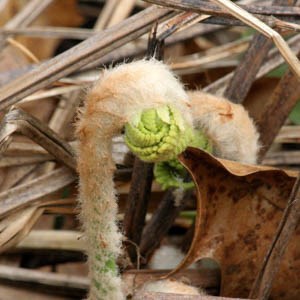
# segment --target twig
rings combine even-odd
[[[257,298],[263,300],[268,300],[271,290],[273,281],[278,270],[280,265],[281,260],[283,256],[289,241],[296,228],[299,223],[300,217],[300,176],[299,176],[290,195],[289,200],[283,214],[283,216],[279,225],[273,241],[268,252],[265,257],[264,261],[259,273],[256,278],[249,296],[251,298]]]
[[[159,206],[149,222],[147,224],[144,230],[141,242],[140,247],[141,256],[146,259],[141,263],[146,264],[155,250],[160,244],[163,238],[173,224],[175,219],[183,208],[186,202],[192,195],[193,191],[186,191],[183,196],[180,202],[180,205],[175,205],[175,199],[174,190],[168,190],[165,194]]]
[[[127,201],[127,205],[124,218],[124,228],[125,236],[132,242],[137,245],[139,245],[142,233],[144,226],[148,203],[151,195],[151,188],[153,176],[153,164],[146,163],[141,161],[137,156],[134,163],[133,172],[131,183],[131,187],[129,192]],[[132,262],[136,261],[137,252],[135,247],[131,244],[127,244],[127,250]]]
[[[261,161],[284,123],[288,115],[297,102],[299,98],[300,92],[300,88],[298,78],[292,73],[289,70],[281,79],[268,102],[264,105],[263,109],[259,112],[259,116],[252,116],[255,118],[260,134],[260,138],[262,146],[261,150],[259,154],[259,158]]]

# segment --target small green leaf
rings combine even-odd
[[[158,108],[157,107],[156,111],[159,118],[164,122],[168,124],[172,123],[171,122],[170,118],[170,114],[168,106],[163,106]]]
[[[288,69],[288,66],[286,64],[282,64],[282,65],[268,73],[267,76],[267,77],[280,78],[285,74]]]
[[[289,120],[296,125],[300,125],[300,102],[299,100],[293,109],[289,116]]]

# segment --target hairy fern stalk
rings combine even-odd
[[[114,262],[121,252],[121,234],[116,224],[117,206],[116,192],[114,187],[113,176],[115,165],[112,159],[112,137],[120,133],[125,124],[129,123],[145,110],[167,106],[173,107],[180,112],[187,126],[192,126],[192,120],[190,112],[190,105],[186,94],[180,84],[164,64],[156,61],[140,61],[125,65],[121,65],[114,69],[106,71],[100,81],[96,83],[88,95],[77,126],[77,135],[79,140],[78,159],[78,169],[80,177],[80,194],[79,199],[81,207],[81,218],[86,238],[91,284],[89,299],[102,299],[117,300],[125,298],[122,292],[121,280]]]

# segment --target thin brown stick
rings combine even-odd
[[[140,246],[140,250],[141,254],[144,259],[143,264],[147,263],[153,253],[160,244],[163,238],[173,224],[175,219],[183,208],[187,200],[191,197],[192,191],[186,191],[182,197],[179,205],[175,204],[176,200],[175,199],[174,190],[168,190],[161,201],[159,206],[155,212],[150,220],[145,227],[142,238]]]
[[[288,71],[281,79],[268,102],[266,103],[261,111],[259,116],[253,116],[256,120],[257,125],[259,129],[262,147],[259,155],[259,159],[262,160],[264,156],[270,147],[277,134],[284,123],[290,112],[297,102],[300,96],[300,87],[298,79],[294,74]]]
[[[280,223],[271,246],[265,257],[263,264],[256,279],[249,296],[251,299],[256,298],[263,300],[267,300],[271,292],[272,284],[276,274],[279,268],[281,260],[287,247],[290,240],[300,220],[300,176],[299,176],[290,195],[289,200],[285,209]]]
[[[146,163],[142,162],[139,158],[135,158],[132,177],[131,186],[128,196],[126,209],[124,219],[124,229],[125,235],[129,240],[137,245],[139,245],[142,233],[144,226],[148,203],[151,195],[151,188],[153,176],[153,164]],[[132,262],[135,262],[137,256],[136,249],[131,243],[127,243],[127,250]]]

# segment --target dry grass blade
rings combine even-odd
[[[259,19],[229,0],[211,0],[215,2],[235,17],[258,31],[269,38],[272,39],[275,44],[284,58],[290,66],[293,72],[300,78],[300,62],[288,46],[280,34],[271,28]],[[177,7],[179,5],[165,5],[169,1],[157,0],[149,0],[149,2],[173,7]],[[270,22],[274,25],[274,19]],[[188,2],[185,2],[185,9]]]
[[[7,191],[0,193],[0,219],[6,216],[10,213],[33,204],[39,202],[41,197],[48,195],[72,183],[76,180],[76,176],[69,170],[63,167],[53,171],[48,174],[32,180],[26,183],[13,188]]]
[[[5,24],[4,28],[9,29],[15,28],[21,26],[26,26],[33,22],[42,11],[54,1],[52,0],[32,0],[27,3],[27,5],[18,14],[7,23]]]
[[[11,38],[8,38],[7,41],[10,45],[18,49],[19,50],[26,56],[34,63],[39,63],[39,61],[37,57],[29,50],[21,44],[15,40]]]
[[[26,28],[27,27],[13,28],[15,29],[0,28],[0,35],[4,36],[11,35],[22,35],[34,37],[45,38],[45,39],[50,38],[63,38],[82,39],[86,39],[96,34],[90,29],[75,28],[61,27],[51,27],[45,26],[41,27],[37,26],[34,26]]]
[[[118,0],[107,0],[94,26],[94,29],[97,31],[104,30],[102,29],[106,28],[112,15],[115,8],[118,2]]]
[[[259,70],[272,46],[272,41],[264,36],[260,34],[256,34],[253,38],[246,53],[237,68],[235,69],[233,78],[228,85],[224,94],[225,97],[229,99],[235,103],[242,103],[246,97],[252,85]],[[296,1],[294,0],[290,3],[286,3],[286,1],[278,0],[273,0],[271,5],[280,5],[288,7],[288,5],[294,5]]]
[[[277,48],[275,48],[270,51],[267,57],[267,58],[256,75],[255,79],[257,79],[261,78],[274,69],[281,65],[284,61]],[[212,93],[214,94],[223,95],[226,88],[226,86],[230,81],[235,73],[231,72],[226,75],[215,81],[211,84],[202,89],[206,92]],[[299,51],[299,49],[300,35],[298,34],[287,41],[290,47],[294,52]]]
[[[21,211],[14,213],[8,217],[0,221],[0,253],[3,252],[19,243],[30,231],[31,229],[43,212],[42,208],[33,207],[29,207]]]
[[[114,8],[113,13],[110,18],[108,23],[106,27],[108,28],[114,25],[127,18],[130,14],[134,7],[136,0],[118,0],[117,2],[117,6]]]
[[[65,296],[79,298],[85,297],[86,291],[89,285],[89,279],[85,277],[68,275],[25,269],[2,265],[0,268],[0,281],[7,284],[14,285],[25,285],[30,288],[36,289],[38,288],[49,293],[61,294]]]
[[[276,136],[275,141],[277,143],[300,143],[300,138],[299,134],[300,130],[300,126],[298,125],[291,125],[289,126],[283,126],[280,131],[278,135]]]
[[[173,8],[188,11],[192,11],[199,14],[205,14],[210,16],[206,21],[207,23],[223,25],[242,26],[245,24],[237,19],[233,19],[230,14],[227,10],[223,9],[217,5],[210,3],[206,1],[184,0],[186,1],[178,0],[145,0],[148,2]],[[291,7],[285,11],[281,6],[273,5],[269,7],[265,6],[246,5],[242,5],[243,1],[237,1],[238,5],[241,3],[240,7],[246,11],[255,14],[256,18],[273,28],[274,27],[279,29],[290,30],[294,31],[299,30],[299,25],[294,23],[297,23],[300,12],[299,7]],[[296,22],[291,24],[291,21]]]
[[[17,247],[19,249],[36,249],[34,250],[41,249],[47,249],[73,251],[85,251],[85,244],[83,239],[80,239],[82,233],[76,231],[58,230],[60,231],[54,230],[32,230],[27,236],[27,237],[20,242]]]
[[[163,40],[172,34],[182,31],[186,29],[199,22],[206,20],[206,19],[210,17],[205,15],[200,15],[196,13],[186,12],[181,12],[183,13],[179,13],[171,19],[164,22],[158,26],[157,34],[157,38],[161,40]]]
[[[177,300],[181,299],[188,300],[247,300],[249,299],[241,298],[232,298],[224,297],[206,296],[202,295],[202,296],[175,294],[171,293],[167,293],[149,292],[141,292],[133,297],[133,300]]]
[[[58,87],[52,88],[48,90],[43,91],[39,91],[29,96],[24,98],[21,102],[22,103],[32,101],[40,100],[44,98],[52,97],[61,95],[72,92],[81,90],[85,87],[81,86],[75,85],[69,85],[71,86]]]
[[[6,154],[9,155],[22,155],[26,156],[29,155],[42,154],[46,154],[46,150],[44,149],[40,146],[32,143],[16,142],[11,142],[6,151]]]
[[[300,77],[300,62],[284,40],[279,33],[272,29],[264,23],[246,11],[244,10],[234,3],[228,0],[211,0],[218,4],[222,7],[230,12],[234,16],[240,20],[244,22],[269,38],[271,38],[277,47],[284,58],[291,68],[292,71],[296,74],[299,79]]]
[[[214,4],[207,1],[197,0],[184,0],[186,1],[178,0],[145,0],[145,1],[156,4],[165,5],[172,8],[186,10],[210,15],[223,16],[230,16],[230,12],[225,8],[220,7]],[[294,7],[284,8],[278,5],[267,6],[263,4],[258,5],[252,4],[248,5],[242,4],[246,1],[236,1],[242,9],[252,14],[260,15],[273,16],[289,16],[300,17],[300,7]]]
[[[34,155],[25,157],[23,156],[15,157],[3,156],[5,157],[0,157],[0,168],[7,167],[23,165],[32,164],[43,162],[51,160],[54,160],[53,156],[45,154],[41,154],[39,155]]]
[[[277,166],[295,165],[299,165],[300,163],[300,151],[275,151],[277,152],[272,152],[267,154],[265,158],[262,160],[262,164],[266,165]],[[299,140],[299,130],[298,132],[298,142]],[[289,142],[293,142],[295,141],[291,141]]]
[[[246,50],[249,43],[249,38],[229,43],[218,47],[218,46],[204,52],[200,53],[202,56],[194,54],[182,57],[177,61],[172,62],[170,65],[171,69],[177,71],[190,68],[192,69],[197,68],[201,68],[201,66],[218,61],[219,63],[221,59],[228,58],[241,53]]]
[[[33,117],[23,111],[19,109],[14,108],[7,113],[2,121],[0,128],[0,144],[5,141],[14,133],[20,133],[28,137],[40,145],[44,148],[57,159],[65,164],[72,169],[75,170],[76,164],[73,150],[69,144],[60,139],[56,133],[39,121]]]

